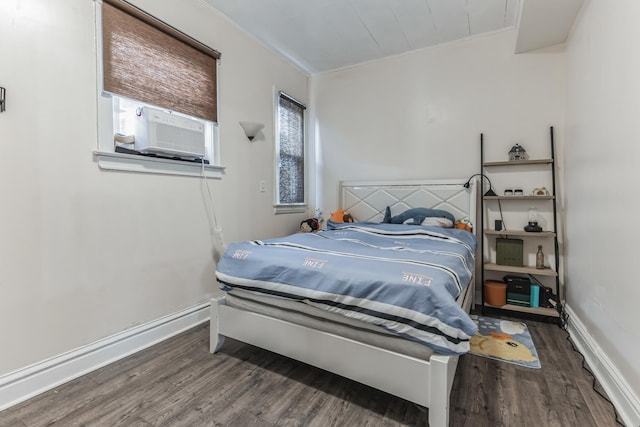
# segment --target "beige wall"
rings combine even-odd
[[[318,203],[327,211],[335,209],[337,201],[336,184],[338,180],[412,179],[466,177],[479,171],[480,155],[479,133],[485,133],[488,160],[505,160],[510,147],[516,142],[523,144],[533,157],[548,157],[548,127],[563,128],[564,54],[557,49],[529,54],[514,55],[515,31],[504,32],[449,44],[313,77],[311,90],[316,114],[316,143],[321,154],[319,165],[322,177]],[[508,182],[498,183],[500,188],[507,186]]]
[[[567,56],[566,162],[567,262],[567,299],[570,306],[584,324],[603,353],[600,357],[612,363],[632,389],[636,405],[640,394],[640,366],[637,359],[640,354],[639,312],[640,290],[636,265],[638,234],[635,215],[640,207],[638,200],[638,168],[640,164],[640,129],[637,124],[640,113],[640,56],[638,52],[640,3],[634,0],[615,1],[590,0],[578,19],[568,45]]]
[[[0,198],[0,371],[1,375],[207,300],[217,289],[203,186],[198,178],[107,172],[99,170],[91,152],[97,148],[96,102],[96,55],[94,2],[89,0],[7,0],[0,2],[0,86],[7,87],[7,111],[0,115]],[[136,0],[137,5],[222,52],[219,81],[222,162],[228,172],[221,181],[210,181],[218,216],[227,242],[283,234],[296,230],[302,215],[273,215],[273,91],[280,88],[307,102],[308,76],[270,52],[199,0],[164,1]],[[238,124],[239,119],[265,122],[264,137],[250,144]],[[258,180],[267,181],[267,193],[258,192]]]
[[[488,159],[500,160],[515,141],[523,144],[533,157],[547,157],[549,125],[555,126],[559,148],[562,189],[561,208],[566,214],[566,274],[568,303],[635,391],[640,395],[640,372],[633,356],[640,353],[633,301],[640,300],[633,267],[634,230],[613,222],[636,211],[634,171],[640,157],[636,116],[640,108],[640,62],[634,42],[639,36],[640,3],[624,0],[613,5],[603,0],[592,0],[579,19],[565,54],[560,48],[514,55],[515,32],[507,31],[315,76],[311,79],[275,55],[198,0],[169,1],[135,0],[135,4],[222,52],[220,71],[221,156],[227,172],[222,181],[210,181],[218,216],[228,242],[294,232],[302,216],[273,215],[273,89],[282,89],[309,105],[312,149],[318,154],[310,165],[311,179],[318,189],[314,202],[327,214],[337,206],[337,180],[465,177],[479,170],[479,133],[485,133]],[[99,171],[91,153],[97,148],[96,101],[96,64],[94,2],[89,0],[7,0],[0,2],[0,86],[8,88],[7,112],[0,114],[0,294],[0,375],[207,300],[216,290],[205,195],[200,179]],[[265,122],[264,138],[249,144],[238,125],[239,119]],[[258,192],[259,180],[267,181],[267,193]],[[497,181],[499,191],[509,183]]]

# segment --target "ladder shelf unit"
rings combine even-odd
[[[512,174],[517,182],[525,182],[518,181],[518,173],[522,171],[522,166],[528,166],[543,174],[549,173],[551,181],[551,193],[543,195],[507,195],[493,194],[481,196],[480,223],[482,227],[480,241],[482,298],[481,313],[494,313],[520,317],[541,317],[551,321],[560,321],[559,304],[561,300],[561,293],[559,269],[558,221],[556,201],[556,168],[554,138],[554,130],[551,126],[549,131],[550,145],[550,157],[542,159],[499,161],[485,161],[484,133],[480,135],[481,152],[480,171],[480,179],[487,178],[492,189],[491,178],[492,173]],[[487,275],[493,280],[501,274],[530,278],[532,282],[544,286],[539,290],[544,293],[544,287],[551,288],[556,307],[551,302],[549,307],[508,304],[497,306],[488,304],[485,299],[485,282]],[[550,210],[551,224],[542,231],[525,231],[524,228],[501,230],[492,229],[487,225],[490,205],[499,206],[500,217],[504,225],[504,218],[501,203],[506,203],[515,211],[524,214],[523,201],[530,204],[547,204],[547,211]],[[497,248],[493,256],[490,248],[496,248],[498,239],[520,239],[530,248],[538,244],[546,245],[548,254],[553,256],[553,264],[542,269],[531,266],[525,261],[522,266],[498,264]],[[523,259],[530,258],[531,250],[523,255]],[[549,248],[552,241],[552,252]]]

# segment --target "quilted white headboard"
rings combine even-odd
[[[462,184],[467,183],[467,179],[452,179],[450,180],[409,181],[343,181],[339,182],[340,207],[352,215],[356,221],[362,221],[381,222],[384,216],[385,207],[390,206],[392,215],[397,215],[408,209],[418,207],[436,208],[446,210],[452,213],[456,219],[468,216],[475,225],[477,201],[475,189],[476,183],[473,179],[469,188],[464,188]]]

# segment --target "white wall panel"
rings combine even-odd
[[[640,3],[632,0],[614,2],[591,0],[578,18],[567,48],[567,101],[565,147],[566,165],[567,257],[567,297],[573,310],[583,323],[595,341],[630,385],[637,401],[640,394],[640,366],[637,361],[640,350],[640,335],[637,326],[640,319],[637,303],[640,299],[640,287],[637,282],[637,228],[633,225],[639,208],[637,171],[640,164],[640,129],[637,124],[640,113],[640,58],[636,43],[640,36]]]
[[[532,158],[549,157],[549,126],[555,126],[560,140],[563,123],[564,57],[563,52],[551,51],[522,55],[513,55],[514,30],[500,33],[419,51],[357,67],[318,75],[312,79],[312,94],[316,111],[316,142],[322,156],[319,162],[322,180],[321,204],[326,213],[335,208],[337,203],[336,189],[338,180],[411,179],[465,177],[479,171],[480,154],[479,134],[485,132],[487,160],[507,160],[507,152],[516,141],[524,145]],[[532,182],[529,191],[538,186]]]
[[[0,375],[60,354],[209,299],[216,291],[212,250],[213,246],[206,209],[206,190],[199,178],[110,172],[100,171],[91,153],[97,148],[96,99],[96,56],[94,2],[89,0],[7,0],[0,2],[0,85],[7,88],[7,111],[0,114],[0,196],[0,348]],[[210,181],[219,221],[227,242],[289,233],[297,230],[301,215],[273,215],[273,88],[281,89],[306,102],[309,77],[268,50],[207,5],[197,0],[163,2],[138,0],[133,3],[222,52],[219,73],[221,156],[227,172],[222,181]],[[260,121],[266,125],[261,138],[250,143],[238,124],[240,120]],[[258,180],[266,180],[267,192],[259,193]]]

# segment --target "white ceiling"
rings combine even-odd
[[[521,12],[521,17],[518,27],[518,34],[515,49],[515,53],[521,53],[561,43],[565,41],[569,33],[575,19],[579,12],[584,0],[524,0]]]
[[[566,4],[581,4],[582,0],[349,0],[205,0],[246,31],[280,54],[311,74],[345,67],[477,35],[516,27],[518,22],[527,22],[527,34],[519,38],[520,51],[525,51],[534,46],[554,44],[564,41],[577,11],[571,16],[568,24],[566,16],[572,13],[557,14],[548,9],[565,8]],[[555,21],[561,21],[559,30],[549,27],[548,13],[554,13]],[[520,10],[528,10],[533,19],[519,19]],[[536,6],[544,3],[544,11]],[[527,8],[521,7],[521,1],[526,3]]]

